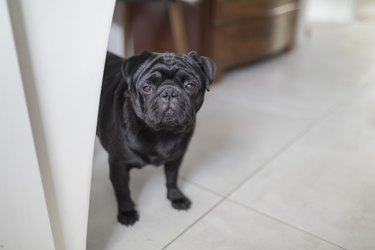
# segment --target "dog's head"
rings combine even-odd
[[[213,82],[215,71],[215,65],[212,60],[206,57],[200,56],[195,52],[191,52],[187,54],[180,55],[172,53],[159,53],[145,52],[140,55],[129,58],[122,64],[122,73],[127,85],[126,95],[129,97],[134,110],[137,116],[145,122],[148,126],[157,131],[163,130],[177,132],[182,132],[187,128],[194,123],[196,113],[203,104],[205,90],[209,90],[209,85]]]

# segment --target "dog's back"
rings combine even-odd
[[[114,100],[116,97],[116,93],[121,91],[121,89],[126,87],[125,84],[126,84],[121,73],[121,66],[124,59],[114,54],[107,52],[103,77],[101,93],[99,109],[97,130],[97,134],[103,146],[107,149],[107,143],[105,139],[109,137],[111,133],[110,131],[112,126],[111,122],[115,121],[114,112],[113,113],[115,103]]]

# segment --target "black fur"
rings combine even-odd
[[[139,218],[135,205],[131,198],[129,187],[129,171],[133,168],[141,168],[148,164],[157,165],[164,165],[167,184],[167,197],[176,209],[188,209],[191,204],[190,200],[180,191],[177,185],[178,171],[194,130],[196,113],[203,103],[205,91],[213,80],[215,72],[215,64],[208,58],[199,56],[196,52],[180,55],[169,53],[157,53],[145,52],[141,55],[132,57],[126,60],[111,53],[107,53],[99,111],[97,134],[103,146],[109,154],[110,178],[113,185],[118,204],[118,221],[125,225],[133,225]]]

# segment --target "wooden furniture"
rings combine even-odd
[[[188,50],[195,50],[201,54],[211,57],[217,64],[219,76],[226,69],[260,59],[279,52],[292,49],[294,45],[297,21],[298,0],[202,0],[195,5],[183,4],[183,13]],[[126,51],[133,51],[135,55],[145,50],[158,51],[176,51],[173,42],[168,13],[167,1],[161,1],[144,4],[127,4],[125,12],[126,20],[126,26],[129,32],[126,33]]]

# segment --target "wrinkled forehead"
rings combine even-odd
[[[172,80],[181,82],[188,80],[193,81],[200,85],[201,85],[201,80],[198,72],[199,68],[187,57],[182,55],[178,55],[171,53],[155,53],[155,55],[144,62],[135,73],[134,78],[136,84],[140,84],[145,81],[150,80],[148,81],[158,82],[166,80]]]

